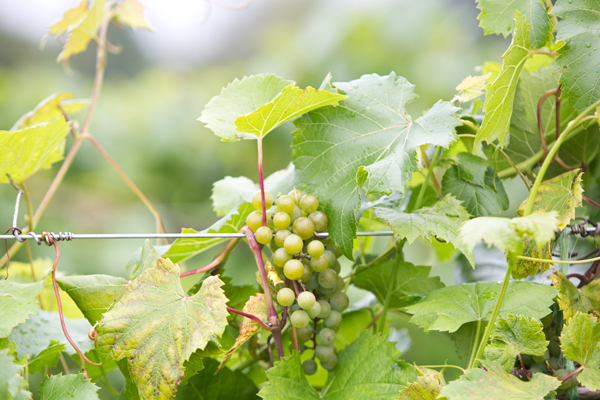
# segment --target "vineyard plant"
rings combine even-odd
[[[167,233],[157,210],[99,143],[89,129],[101,93],[108,52],[116,49],[106,39],[109,24],[150,30],[140,0],[84,0],[48,30],[65,45],[57,60],[62,63],[94,46],[96,53],[95,78],[90,100],[79,100],[69,93],[51,94],[0,135],[0,183],[13,186],[22,202],[0,265],[0,399],[212,399],[325,399],[329,400],[438,399],[600,399],[600,249],[595,241],[600,229],[600,4],[594,0],[479,0],[476,4],[483,33],[512,37],[500,63],[489,62],[479,66],[457,86],[456,96],[431,104],[422,115],[408,115],[407,106],[419,92],[398,70],[384,76],[367,72],[346,83],[329,74],[309,88],[270,73],[240,77],[227,85],[198,112],[198,120],[231,147],[244,140],[255,141],[259,183],[245,177],[226,177],[214,183],[212,199],[216,222],[210,227],[182,228],[182,233],[207,233],[207,238],[179,238],[168,244],[146,242],[122,268],[127,277],[61,274],[60,251],[67,252],[69,235],[39,232],[38,224],[84,142],[91,142],[155,216],[157,233]],[[391,318],[401,316],[425,332],[436,331],[451,338],[461,363],[426,365],[405,362],[391,334]],[[412,265],[404,254],[417,240],[440,257],[453,258],[474,276],[483,261],[503,264],[502,281],[477,279],[447,287],[426,265]],[[292,164],[282,172],[263,170],[263,144],[277,127],[293,128]],[[238,285],[222,275],[234,247],[247,245],[252,254],[244,266],[256,272],[256,285]],[[59,168],[43,199],[31,199],[26,184],[31,175],[54,166]],[[528,191],[515,215],[509,215],[506,182],[521,179]],[[54,262],[51,268],[37,268],[30,246],[49,245]],[[199,269],[186,269],[186,261],[210,249],[220,251],[211,263]],[[350,301],[347,291],[354,286],[372,294],[361,301]],[[86,319],[66,318],[63,307],[66,302],[78,308]],[[187,291],[179,278],[192,275],[197,282]],[[12,262],[10,258],[29,255],[29,263]],[[29,384],[36,376],[43,376],[35,391]],[[348,273],[341,270],[340,261],[353,265]]]

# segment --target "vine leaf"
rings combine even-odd
[[[62,290],[68,294],[92,326],[103,317],[102,316],[112,304],[128,283],[127,279],[105,275],[83,275],[81,276],[65,276],[57,278],[57,282]]]
[[[440,396],[444,396],[451,400],[483,399],[484,400],[494,399],[498,400],[525,399],[542,399],[548,394],[559,387],[561,382],[554,377],[540,373],[534,374],[531,380],[527,382],[519,380],[517,377],[506,372],[501,368],[484,362],[487,372],[481,369],[470,369],[457,380],[451,382],[441,390]]]
[[[486,98],[483,109],[485,113],[485,118],[476,136],[476,142],[485,141],[490,144],[497,139],[503,148],[506,142],[506,136],[509,131],[515,91],[517,84],[518,78],[529,55],[529,27],[524,16],[517,10],[515,14],[515,23],[514,36],[511,44],[503,56],[503,63],[500,73],[493,83],[486,88]]]
[[[127,357],[129,370],[138,387],[140,399],[172,399],[176,392],[178,381],[184,374],[183,364],[197,348],[204,349],[212,335],[222,335],[227,324],[226,298],[221,288],[223,282],[216,276],[208,277],[197,294],[187,297],[179,280],[180,268],[169,260],[159,259],[156,266],[149,268],[132,281],[125,289],[121,298],[103,317],[98,326],[97,348],[105,360],[109,356],[118,361]]]
[[[239,117],[253,112],[262,106],[276,98],[284,88],[295,82],[272,75],[260,75],[246,76],[241,80],[236,79],[221,90],[220,95],[213,97],[206,106],[198,120],[202,122],[224,141],[237,141],[241,139],[256,139],[256,135],[237,131],[234,121]]]
[[[146,18],[144,7],[139,0],[125,0],[117,6],[115,17],[117,21],[134,29],[145,29],[153,32],[153,28]]]
[[[410,382],[414,382],[418,376],[413,367],[398,359],[400,355],[393,342],[389,342],[386,336],[373,335],[370,330],[364,330],[356,340],[339,352],[339,366],[329,373],[327,382],[320,394],[309,384],[304,375],[299,354],[297,353],[276,363],[274,367],[266,372],[268,381],[259,392],[259,396],[266,400],[310,399],[343,400],[356,400],[367,399],[390,400],[398,398],[398,392],[406,387]]]
[[[405,309],[408,313],[413,315],[410,322],[415,323],[427,331],[432,330],[455,332],[464,324],[476,321],[488,321],[498,293],[500,289],[500,284],[493,282],[479,282],[475,283],[467,283],[438,289],[427,296],[420,302]],[[555,288],[529,282],[510,282],[499,315],[504,319],[510,314],[518,314],[539,319],[550,313],[550,308],[557,293]]]
[[[163,246],[153,246],[148,238],[141,248],[132,255],[126,266],[127,271],[131,268],[130,274],[130,278],[135,278],[145,270],[155,265],[157,260],[171,247],[169,245]]]
[[[600,46],[600,19],[597,15],[600,11],[600,4],[594,1],[580,0],[558,0],[552,9],[552,13],[561,19],[555,27],[557,34],[557,40],[564,40],[565,44],[557,51],[560,55],[557,60],[558,64],[564,68],[560,80],[563,85],[562,90],[562,96],[570,100],[574,109],[581,112],[600,97],[600,88],[597,83],[598,79],[597,71],[600,66],[600,58],[595,52]]]
[[[477,330],[477,326],[478,322],[470,322],[465,324],[464,324],[456,331],[450,333],[450,337],[454,344],[456,352],[465,367],[468,365],[473,347],[477,343],[481,342],[483,334],[483,329],[480,328],[479,333]]]
[[[88,0],[82,0],[80,4],[73,8],[66,11],[60,21],[57,22],[51,26],[48,32],[49,35],[61,35],[67,32],[71,26],[76,25],[86,14],[88,10]]]
[[[375,216],[379,219],[389,224],[395,234],[399,238],[406,238],[410,245],[419,237],[432,241],[438,238],[445,240],[453,245],[465,255],[474,268],[474,262],[472,251],[463,242],[460,237],[459,232],[460,225],[469,219],[469,215],[461,205],[461,202],[451,196],[446,196],[432,207],[425,207],[412,213],[403,213],[396,210],[385,208],[374,208]]]
[[[477,19],[480,20],[480,26],[483,30],[485,34],[501,34],[505,37],[514,32],[515,26],[514,15],[517,10],[522,14],[531,25],[529,44],[531,48],[539,48],[544,46],[551,38],[552,26],[544,4],[539,0],[522,0],[512,1],[508,3],[502,0],[478,0],[477,6],[481,11]]]
[[[38,302],[36,298],[40,294],[49,275],[45,275],[40,281],[31,283],[21,283],[17,282],[13,279],[0,279],[0,338],[8,337],[15,326],[26,321],[30,314],[38,314],[39,308]]]
[[[10,349],[0,349],[0,398],[4,399],[25,400],[31,399],[32,397],[31,393],[27,390],[28,385],[24,378],[21,375],[23,367],[15,363],[10,351]]]
[[[227,238],[201,238],[197,239],[177,239],[166,252],[163,257],[168,258],[175,263],[185,260],[209,249],[229,239]],[[239,208],[235,208],[222,218],[216,222],[210,227],[199,233],[236,233],[245,225],[246,218],[255,209],[250,203],[242,203]],[[181,233],[198,233],[198,232],[190,228],[183,228]]]
[[[75,55],[85,51],[90,41],[96,39],[96,35],[104,17],[105,0],[94,0],[92,6],[78,22],[74,25],[69,26],[68,31],[68,37],[63,49],[57,58],[57,62],[68,60],[73,55]]]
[[[444,397],[438,397],[444,384],[443,374],[437,371],[423,368],[416,368],[417,372],[421,375],[416,382],[409,383],[408,386],[402,389],[399,400],[448,400]]]
[[[217,372],[221,370],[229,360],[233,353],[260,330],[261,326],[256,322],[248,318],[242,317],[242,321],[240,327],[238,337],[221,362],[217,370]],[[248,314],[254,315],[262,320],[266,320],[268,312],[264,294],[258,292],[255,296],[251,296],[243,307],[242,311]]]
[[[596,317],[592,315],[577,312],[566,324],[563,329],[560,339],[563,355],[569,360],[579,363],[585,369],[577,376],[577,380],[584,386],[592,391],[600,390],[600,323]]]
[[[53,122],[41,124],[15,131],[0,131],[0,172],[0,183],[8,183],[7,172],[17,182],[22,182],[39,170],[50,168],[53,163],[62,159],[65,142],[65,138],[69,131],[69,123],[65,122],[64,117]]]
[[[18,130],[45,122],[51,122],[63,116],[63,114],[59,107],[60,105],[66,113],[71,114],[75,113],[89,105],[90,101],[81,99],[73,100],[74,95],[71,93],[56,93],[43,100],[32,110],[23,115],[10,129],[12,131]]]
[[[568,320],[574,316],[577,312],[588,313],[595,313],[600,316],[600,280],[595,280],[579,289],[560,271],[554,271],[551,277],[553,285],[559,289],[558,299],[558,303],[565,319]]]
[[[304,91],[293,84],[290,84],[282,89],[281,93],[274,99],[258,108],[249,114],[238,117],[235,121],[235,126],[238,131],[252,134],[261,139],[274,129],[285,122],[290,121],[306,113],[325,106],[336,106],[338,102],[347,98],[345,95],[334,93],[324,90],[317,90],[309,86]]]
[[[527,260],[521,259],[517,259],[511,275],[515,279],[522,279],[532,275],[538,272],[544,272],[548,270],[550,266],[550,263]],[[540,246],[536,244],[535,239],[526,234],[523,238],[523,255],[529,257],[549,260],[553,259],[551,254],[553,243],[549,242]]]
[[[188,384],[189,379],[205,368],[203,361],[203,358],[210,357],[220,356],[227,352],[221,347],[221,344],[215,340],[211,340],[203,350],[197,349],[184,364],[185,371],[183,376],[181,380],[181,384],[184,385]]]
[[[510,372],[515,363],[515,358],[520,354],[526,354],[534,356],[542,356],[546,350],[549,342],[545,340],[545,336],[543,332],[543,327],[539,321],[534,318],[529,318],[523,315],[508,314],[506,318],[499,318],[490,337],[490,342],[485,349],[484,355],[486,359],[494,363],[502,365],[507,372]]]
[[[487,80],[491,77],[491,73],[487,73],[487,74],[479,76],[469,76],[464,79],[456,88],[459,92],[457,96],[461,102],[465,102],[473,100],[480,96],[484,94],[483,90],[486,84]]]
[[[476,217],[489,215],[498,213],[507,209],[509,205],[509,200],[502,183],[495,172],[483,158],[467,153],[459,153],[457,156],[457,163],[452,165],[445,173],[442,180],[442,195],[452,195],[458,200],[462,201],[464,207],[468,213]]]
[[[50,340],[50,346],[43,350],[35,357],[30,361],[28,363],[28,372],[31,373],[40,372],[38,373],[43,373],[45,367],[51,367],[55,366],[58,362],[61,352],[66,349],[65,345],[60,343],[57,341]]]
[[[455,127],[460,123],[454,113],[458,110],[449,102],[438,101],[426,114],[414,121],[406,112],[406,104],[415,98],[414,86],[405,79],[392,73],[386,76],[371,74],[350,82],[333,84],[333,88],[341,91],[349,97],[334,107],[324,107],[304,115],[293,122],[298,130],[294,133],[293,156],[297,171],[295,182],[317,196],[324,212],[329,216],[330,237],[347,258],[352,259],[352,242],[356,235],[356,223],[355,214],[360,205],[359,191],[363,186],[368,193],[379,192],[389,194],[395,191],[403,191],[413,172],[418,170],[416,150],[420,145],[429,144],[447,147],[455,141]]]
[[[96,392],[99,390],[99,387],[85,378],[83,374],[75,374],[63,375],[61,373],[57,375],[47,376],[42,382],[38,390],[38,394],[41,400],[62,400],[66,398],[74,398],[80,400],[98,400],[99,398]]]

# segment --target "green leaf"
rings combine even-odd
[[[329,375],[323,390],[319,395],[312,386],[308,384],[302,369],[300,357],[297,353],[276,363],[274,367],[267,371],[268,381],[259,392],[259,396],[266,400],[313,399],[340,400],[357,400],[372,399],[385,400],[398,399],[398,392],[417,379],[418,375],[412,367],[399,360],[400,353],[395,347],[394,343],[388,341],[386,336],[373,335],[370,330],[364,330],[355,341],[338,353],[339,364]]]
[[[57,375],[47,376],[41,384],[38,390],[38,394],[41,400],[62,400],[70,398],[81,400],[98,400],[99,398],[96,392],[100,389],[89,380],[85,378],[83,374],[72,374],[63,376],[62,373]]]
[[[355,213],[360,207],[359,191],[363,186],[368,193],[379,192],[389,194],[395,191],[403,191],[413,172],[418,170],[416,150],[420,145],[429,144],[447,147],[455,141],[455,127],[460,123],[454,113],[458,110],[449,102],[438,101],[426,114],[414,121],[406,112],[406,104],[415,98],[414,86],[405,79],[392,73],[388,76],[366,75],[357,80],[346,83],[334,83],[335,88],[350,96],[336,107],[325,107],[307,114],[295,120],[294,124],[298,129],[294,134],[293,156],[297,171],[296,183],[318,197],[323,211],[328,215],[330,237],[347,258],[352,259],[352,242],[356,235]]]
[[[150,240],[146,240],[143,245],[141,249],[139,260],[135,260],[138,262],[133,264],[131,259],[130,259],[126,268],[133,267],[130,272],[131,278],[137,277],[141,273],[148,268],[153,267],[156,263],[159,258],[167,251],[168,247],[163,251],[158,252],[164,246],[157,246],[160,248],[158,249],[151,244]]]
[[[115,17],[117,21],[134,29],[145,29],[151,31],[153,30],[151,24],[147,21],[143,4],[138,0],[123,0],[116,8]]]
[[[91,325],[95,325],[106,311],[112,304],[128,283],[127,279],[106,275],[84,275],[80,276],[65,276],[57,278],[57,282],[62,290],[68,294],[90,323]]]
[[[187,298],[179,280],[180,268],[169,260],[159,259],[156,266],[147,269],[130,283],[125,289],[122,296],[110,310],[105,313],[98,326],[97,348],[101,353],[103,359],[109,356],[118,361],[127,357],[129,370],[138,387],[140,399],[172,399],[176,392],[178,379],[183,375],[183,364],[197,348],[204,349],[212,335],[222,335],[227,324],[226,298],[220,288],[224,284],[217,276],[211,276],[205,280],[199,292]]]
[[[442,196],[451,195],[458,200],[463,202],[463,205],[468,213],[476,217],[489,215],[498,213],[507,209],[509,205],[509,200],[502,183],[494,171],[484,159],[469,153],[459,153],[457,156],[458,160],[457,164],[451,166],[445,173],[442,180]]]
[[[15,326],[26,321],[30,314],[38,314],[39,308],[36,297],[40,294],[47,279],[47,274],[44,278],[37,282],[24,284],[16,282],[12,278],[6,279],[0,279],[0,338],[8,337]]]
[[[460,230],[460,236],[468,249],[472,252],[476,244],[482,240],[489,245],[493,245],[509,253],[522,254],[523,246],[523,236],[526,234],[533,238],[538,246],[542,246],[554,238],[554,231],[558,225],[557,213],[554,211],[545,213],[535,214],[524,217],[519,217],[511,219],[507,218],[489,217],[481,217],[470,220],[464,223]]]
[[[498,139],[500,146],[504,147],[510,124],[515,91],[519,75],[529,55],[529,26],[526,22],[525,17],[517,10],[515,16],[515,23],[514,36],[510,46],[503,56],[503,64],[499,75],[486,90],[486,99],[483,109],[485,113],[485,118],[476,136],[476,142],[484,141],[491,144],[494,140]]]
[[[503,366],[506,371],[510,372],[515,363],[515,358],[520,354],[528,354],[534,356],[542,356],[546,350],[549,342],[545,340],[542,324],[534,318],[529,318],[523,315],[508,314],[507,318],[499,318],[496,322],[494,329],[490,337],[490,342],[485,349],[484,355],[486,359]]]
[[[16,364],[13,357],[8,349],[0,349],[0,398],[2,399],[25,400],[33,398],[31,394],[27,389],[28,385],[24,378],[21,376],[22,366]]]
[[[69,123],[65,122],[64,117],[53,122],[22,129],[17,131],[0,131],[0,170],[4,172],[0,176],[0,183],[8,183],[7,171],[16,182],[22,182],[39,170],[50,168],[53,163],[61,160],[64,150],[65,138],[69,131]]]
[[[99,28],[102,23],[104,16],[105,0],[94,0],[92,6],[82,19],[81,19],[76,24],[69,27],[67,40],[62,51],[57,58],[57,62],[68,60],[72,56],[80,53],[86,50],[88,43],[92,40],[97,39],[96,35]]]
[[[235,121],[239,117],[253,112],[276,98],[284,88],[295,83],[273,75],[261,75],[246,76],[241,80],[236,79],[221,90],[220,95],[213,97],[205,107],[199,120],[225,141],[236,141],[242,139],[256,139],[255,135],[236,130]]]
[[[36,372],[43,373],[45,367],[51,367],[55,366],[58,362],[61,352],[65,350],[65,345],[61,344],[57,341],[52,341],[51,339],[50,346],[43,350],[34,358],[28,364],[28,369],[29,373],[34,373]]]
[[[420,302],[405,309],[407,313],[414,314],[410,321],[418,325],[427,331],[433,330],[453,332],[457,330],[464,324],[476,321],[488,321],[496,301],[497,295],[500,289],[500,284],[493,282],[476,282],[441,288],[431,293]],[[510,314],[520,314],[525,316],[539,319],[550,313],[550,308],[557,293],[555,288],[529,282],[510,282],[499,315],[504,319]]]
[[[450,338],[454,343],[457,354],[462,361],[462,365],[466,367],[469,363],[472,350],[475,345],[475,339],[480,344],[487,322],[483,322],[471,322],[463,324],[458,330],[450,333]],[[480,323],[479,336],[477,338],[477,324]]]
[[[209,249],[225,241],[229,240],[229,238],[201,238],[199,239],[177,239],[172,245],[163,257],[168,258],[175,263],[185,260]],[[255,209],[250,203],[242,203],[238,209],[234,209],[206,230],[201,231],[201,233],[236,233],[244,226],[247,216]],[[194,229],[184,228],[181,233],[198,233]]]
[[[514,279],[522,279],[535,274],[538,272],[544,272],[548,270],[551,264],[552,263],[534,261],[521,259],[517,259],[514,266],[511,274]],[[525,235],[522,240],[523,244],[523,255],[529,257],[541,259],[552,260],[552,251],[553,243],[552,241],[540,246],[537,245],[534,238],[530,237],[529,235]]]
[[[181,380],[181,384],[186,385],[189,379],[204,369],[203,359],[208,357],[221,356],[226,352],[217,341],[211,340],[203,350],[197,349],[184,364],[185,371],[183,376]]]
[[[501,34],[505,37],[514,32],[515,24],[514,17],[517,10],[522,14],[531,25],[529,43],[531,48],[539,48],[544,46],[547,41],[551,39],[552,26],[544,4],[541,0],[519,0],[508,2],[501,0],[478,0],[478,7],[481,11],[477,19],[480,20],[480,26],[483,30],[485,34]]]
[[[70,9],[64,13],[62,19],[50,27],[48,34],[51,35],[61,35],[67,32],[71,26],[75,25],[86,15],[88,8],[88,0],[82,0],[80,4],[74,8]]]
[[[483,90],[486,84],[487,80],[491,77],[491,73],[487,73],[487,74],[479,76],[469,76],[464,79],[456,88],[459,92],[457,96],[461,102],[465,102],[473,100],[480,96],[484,94]]]
[[[177,393],[176,400],[183,400],[199,398],[203,400],[252,400],[256,399],[257,387],[250,379],[239,370],[233,371],[226,367],[216,374],[219,362],[208,357],[205,361],[205,368],[193,377],[189,379],[187,385],[181,387]]]
[[[401,391],[400,400],[448,400],[444,397],[438,397],[441,391],[444,382],[442,373],[440,372],[423,368],[416,368],[421,375],[416,382],[409,383],[408,386]]]
[[[594,312],[600,315],[600,280],[595,280],[579,289],[560,271],[554,271],[551,277],[553,285],[559,289],[558,299],[558,303],[563,313],[564,319],[568,320],[574,316],[577,312],[588,313]]]
[[[500,368],[492,365],[485,365],[487,371],[480,369],[470,369],[457,380],[451,382],[441,390],[440,396],[444,396],[451,400],[465,400],[469,399],[490,400],[538,399],[543,399],[548,394],[559,387],[561,383],[557,378],[540,373],[534,374],[531,380],[527,382],[519,380],[516,376],[509,374]]]
[[[600,390],[600,323],[596,317],[592,315],[577,312],[566,324],[563,329],[560,339],[561,347],[564,357],[571,361],[579,363],[585,369],[577,376],[577,380],[588,389],[592,391]]]
[[[469,219],[469,215],[460,204],[461,202],[450,196],[446,196],[439,202],[432,207],[426,207],[409,214],[386,208],[375,208],[374,211],[377,218],[389,224],[395,234],[399,238],[407,238],[408,244],[412,244],[419,236],[432,242],[437,237],[450,243],[464,254],[474,267],[474,262],[472,254],[472,249],[467,248],[460,238],[459,233],[459,229],[461,224]]]
[[[61,106],[66,113],[70,115],[77,112],[90,104],[90,100],[73,100],[69,101],[69,99],[73,99],[74,95],[71,93],[56,93],[41,101],[35,108],[24,115],[11,127],[11,131],[19,130],[28,127],[42,123],[51,122],[64,116],[59,106]]]
[[[582,0],[558,0],[552,9],[552,13],[561,19],[555,27],[557,34],[557,40],[562,40],[566,43],[557,51],[560,55],[557,60],[558,64],[564,68],[560,80],[562,84],[562,96],[570,100],[574,109],[581,112],[600,98],[600,88],[597,84],[598,76],[597,72],[600,66],[600,56],[594,52],[600,45],[600,4],[594,1]]]

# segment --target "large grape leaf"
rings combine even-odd
[[[323,107],[293,121],[298,129],[294,134],[293,154],[297,171],[296,180],[297,186],[305,185],[307,190],[318,197],[323,211],[328,215],[330,236],[334,243],[348,258],[352,259],[352,242],[356,235],[355,213],[360,205],[359,190],[364,186],[367,192],[380,192],[388,194],[394,191],[403,191],[413,172],[418,170],[416,150],[420,145],[431,144],[447,147],[455,141],[455,127],[460,123],[454,113],[458,110],[451,103],[439,101],[424,115],[414,121],[406,112],[406,104],[415,98],[414,86],[405,79],[392,73],[386,76],[371,74],[347,83],[334,83],[335,88],[350,96],[335,107]]]
[[[197,348],[204,349],[212,335],[222,335],[227,324],[226,298],[220,288],[224,283],[216,276],[208,277],[197,294],[188,297],[182,287],[179,279],[180,271],[177,265],[166,259],[159,259],[156,266],[147,269],[131,282],[125,289],[121,298],[103,317],[98,326],[97,348],[104,359],[109,356],[118,361],[127,357],[129,370],[138,387],[140,399],[172,399],[176,393],[178,380],[183,376],[183,364]]]
[[[15,326],[26,321],[30,314],[37,314],[39,310],[39,306],[36,297],[40,294],[47,279],[47,274],[44,278],[37,282],[29,283],[20,283],[11,278],[7,279],[0,279],[0,338],[8,337]]]
[[[15,363],[12,355],[9,349],[0,349],[0,399],[27,400],[32,398],[31,394],[27,389],[28,385],[24,378],[21,375],[23,367]]]
[[[572,105],[578,112],[582,112],[587,107],[600,98],[600,91],[598,71],[600,67],[600,56],[595,52],[600,46],[600,3],[593,0],[558,0],[552,9],[552,13],[561,19],[555,27],[557,34],[557,39],[566,41],[564,45],[558,51],[560,55],[557,60],[560,66],[565,68],[560,79],[562,85],[562,96],[569,99]]]
[[[577,312],[566,324],[560,337],[561,347],[564,357],[570,360],[578,363],[585,368],[577,377],[578,381],[584,386],[592,391],[600,390],[600,323],[596,317],[592,315]]]
[[[64,61],[75,55],[85,51],[90,41],[96,39],[97,32],[103,20],[105,11],[105,0],[94,0],[91,8],[86,12],[84,17],[79,20],[75,25],[71,25],[68,29],[68,36],[62,52],[58,55],[57,62]]]
[[[56,93],[43,100],[31,111],[25,114],[11,127],[11,131],[19,130],[28,127],[41,123],[47,122],[51,122],[63,116],[63,113],[59,107],[60,105],[66,113],[71,114],[75,113],[88,105],[90,101],[88,100],[69,100],[74,98],[73,93]]]
[[[450,400],[469,400],[473,399],[486,400],[544,399],[546,395],[560,386],[561,382],[554,377],[539,373],[534,375],[530,381],[521,381],[515,376],[508,373],[496,366],[484,364],[487,371],[480,369],[470,369],[457,380],[451,382],[443,388],[440,394],[441,397],[446,397]]]
[[[548,343],[542,330],[544,328],[539,321],[534,318],[529,318],[523,315],[508,314],[506,318],[499,318],[496,322],[494,329],[490,337],[490,343],[486,346],[484,354],[485,358],[504,367],[507,372],[510,372],[515,362],[515,358],[520,354],[528,354],[534,356],[542,356],[547,349]]]
[[[0,131],[0,172],[0,183],[8,183],[7,172],[17,182],[22,182],[38,170],[50,168],[53,163],[62,159],[65,142],[65,138],[69,131],[69,125],[63,117],[55,121],[15,131]]]
[[[40,385],[38,392],[40,400],[62,400],[72,398],[79,400],[99,400],[97,392],[100,388],[89,380],[85,378],[83,374],[75,374],[63,375],[61,373],[57,375],[47,376]]]
[[[529,27],[524,16],[516,10],[514,36],[511,45],[504,54],[502,68],[498,76],[491,85],[487,85],[486,98],[483,109],[485,113],[485,118],[476,136],[476,142],[484,141],[491,143],[498,138],[500,146],[504,147],[510,124],[515,92],[519,76],[529,55]]]
[[[83,275],[81,276],[65,276],[57,278],[57,282],[62,290],[68,294],[92,326],[102,318],[103,313],[109,308],[128,283],[127,279],[105,275]]]
[[[66,11],[61,19],[50,27],[48,34],[53,35],[61,35],[67,32],[70,27],[76,24],[86,15],[88,8],[88,0],[82,0],[79,5],[73,8]]]
[[[147,21],[143,4],[138,0],[123,0],[116,8],[115,18],[119,22],[132,28],[145,29],[151,31],[153,30],[151,24]]]
[[[472,350],[476,343],[480,343],[484,332],[481,326],[486,324],[480,324],[479,331],[477,328],[478,322],[470,322],[465,324],[464,324],[456,331],[450,333],[450,337],[454,344],[456,352],[462,362],[462,365],[466,367],[469,363]]]
[[[469,219],[469,215],[461,205],[461,202],[450,196],[446,196],[439,202],[432,207],[425,207],[412,213],[403,213],[396,210],[385,208],[374,208],[376,217],[389,224],[397,237],[402,238],[406,238],[409,245],[419,237],[432,241],[439,238],[450,243],[464,254],[474,267],[474,262],[472,250],[467,248],[460,238],[459,231],[461,224]]]
[[[559,289],[558,299],[558,303],[565,319],[567,320],[574,316],[577,312],[588,313],[593,312],[600,316],[600,280],[595,280],[579,289],[560,271],[554,271],[551,277],[553,285]]]
[[[58,362],[61,352],[65,350],[66,348],[64,344],[61,344],[57,341],[51,341],[49,346],[45,349],[41,351],[38,355],[28,362],[28,372],[31,373],[40,372],[38,373],[43,373],[45,367],[51,367],[55,366]]]
[[[267,372],[268,381],[259,392],[259,396],[266,400],[287,400],[291,399],[306,400],[316,399],[337,400],[361,400],[368,399],[389,400],[398,398],[399,391],[417,379],[418,375],[414,369],[399,359],[400,353],[396,348],[394,343],[388,341],[386,336],[373,335],[370,330],[364,330],[356,340],[339,352],[338,357],[339,361],[338,366],[328,375],[328,379],[320,395],[307,381],[303,372],[299,353],[295,353],[291,356],[283,359]]]
[[[421,302],[406,308],[405,311],[413,315],[410,321],[420,326],[427,331],[432,330],[454,332],[464,324],[476,321],[488,321],[498,293],[500,289],[500,284],[493,282],[479,282],[475,283],[467,283],[438,289],[427,296]],[[557,293],[555,288],[529,282],[510,282],[499,315],[504,318],[509,314],[518,314],[539,319],[550,313],[550,308]]]
[[[514,17],[516,9],[522,14],[531,25],[529,43],[531,48],[539,48],[544,46],[551,37],[552,30],[552,26],[544,4],[541,0],[517,0],[508,2],[504,0],[477,0],[477,6],[481,11],[477,19],[480,20],[480,26],[483,30],[485,34],[501,34],[505,37],[514,32],[515,24]]]

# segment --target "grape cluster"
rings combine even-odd
[[[317,372],[316,357],[324,369],[331,370],[337,365],[337,349],[334,344],[336,335],[342,320],[342,312],[348,307],[349,301],[348,297],[343,291],[345,285],[343,280],[339,275],[340,265],[337,259],[342,254],[328,239],[320,238],[318,234],[327,230],[328,218],[324,212],[318,210],[319,202],[315,196],[295,189],[284,195],[279,196],[273,207],[273,197],[269,192],[264,193],[267,218],[267,226],[263,226],[262,203],[261,191],[255,194],[252,202],[257,211],[252,212],[247,218],[246,223],[253,231],[258,242],[265,245],[269,244],[273,252],[272,261],[281,277],[287,280],[286,287],[279,290],[277,294],[277,300],[280,305],[287,308],[290,321],[295,330],[300,351],[306,350],[305,342],[312,341],[314,357],[303,362],[304,374],[311,375]]]

